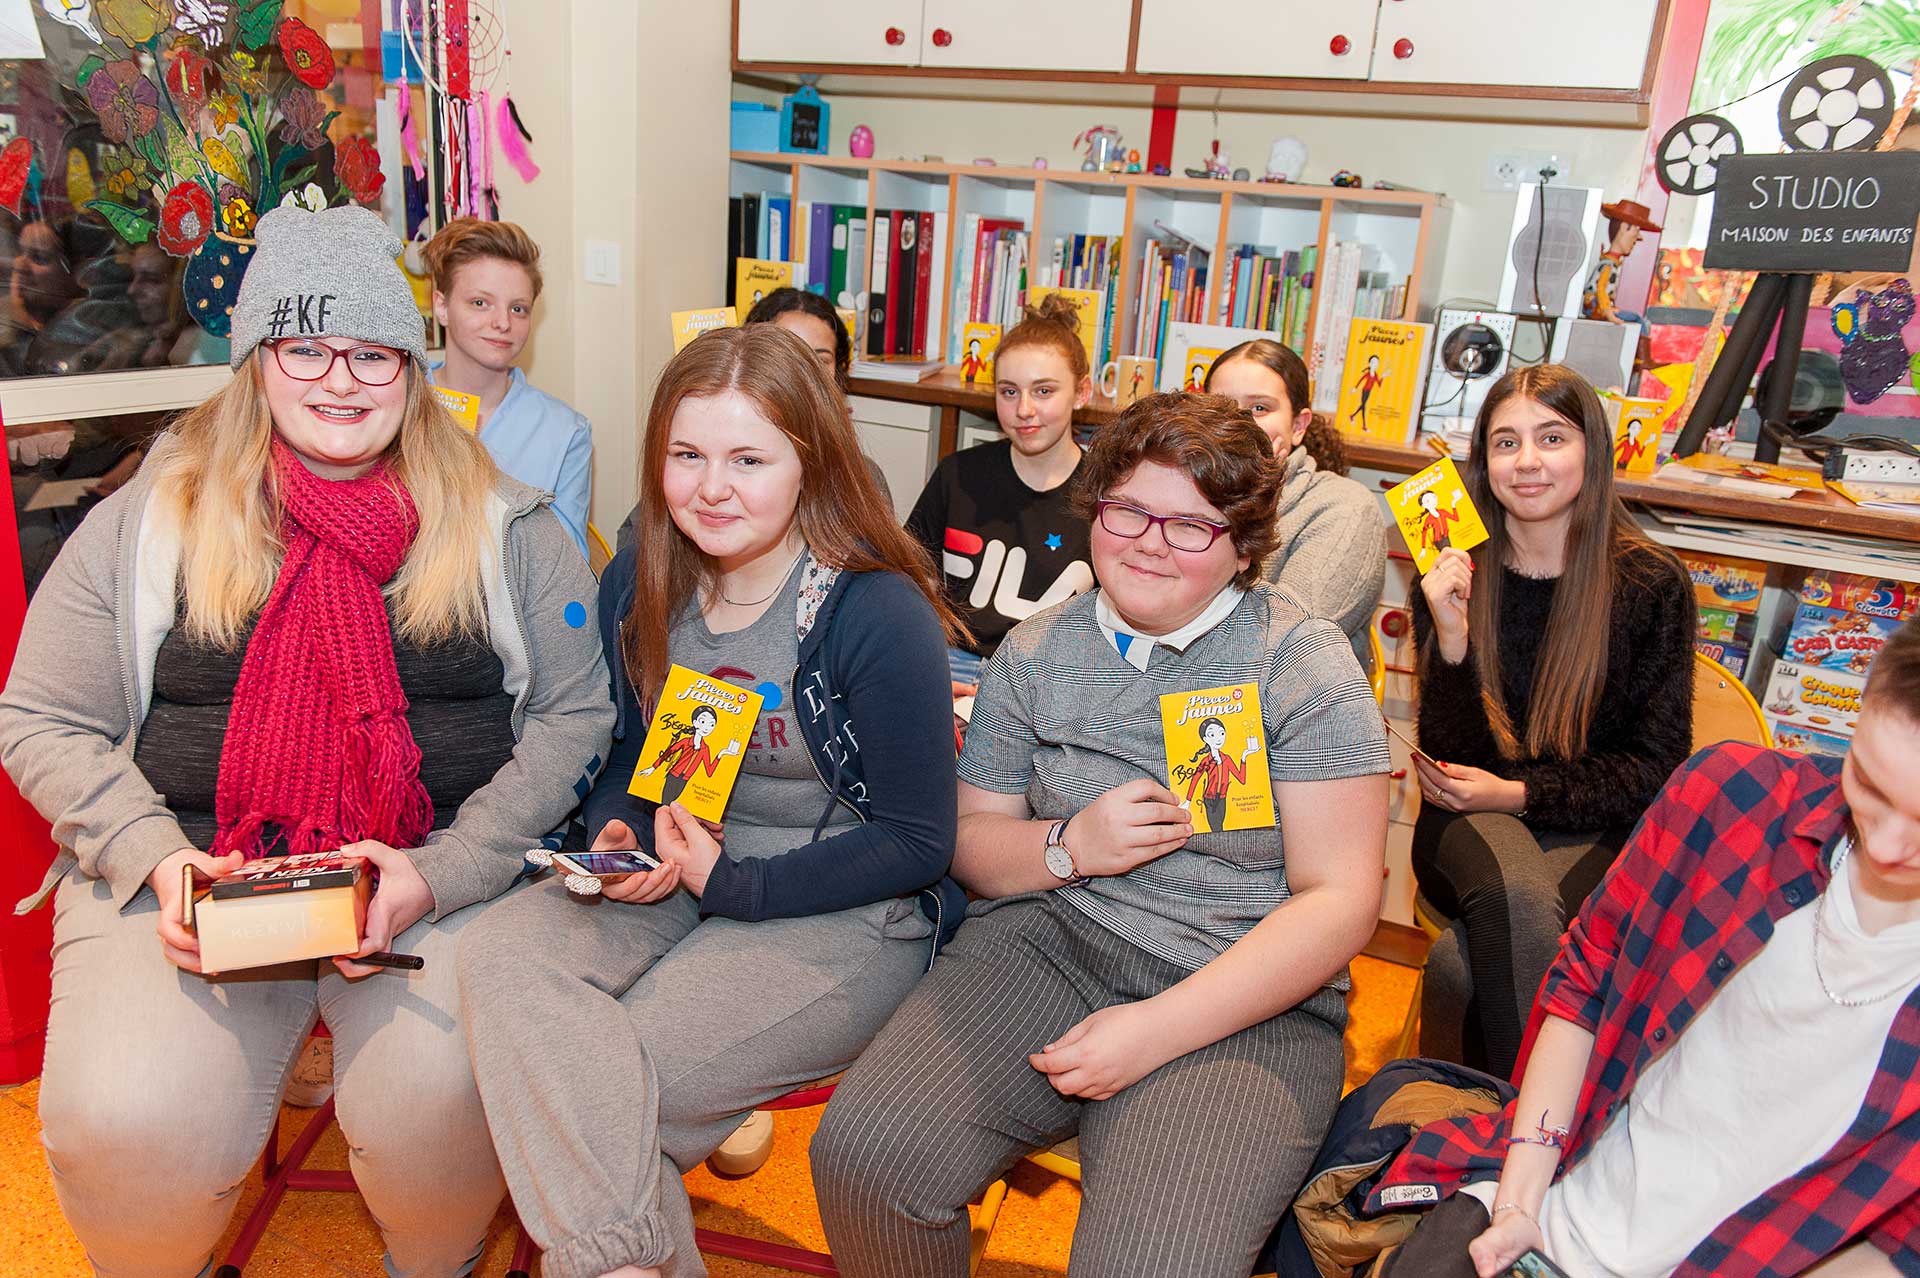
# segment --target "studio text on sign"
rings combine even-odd
[[[1920,221],[1920,152],[1815,153],[1730,156],[1721,163],[1704,262],[1706,268],[1779,272],[1906,271],[1914,255],[1916,223]]]

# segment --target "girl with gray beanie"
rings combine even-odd
[[[0,707],[0,763],[51,825],[61,851],[36,902],[53,895],[55,967],[40,1115],[59,1202],[98,1275],[187,1278],[204,1272],[277,1108],[292,1060],[318,1015],[336,1042],[337,1109],[358,1185],[386,1237],[388,1274],[441,1278],[470,1272],[504,1188],[468,1064],[453,980],[456,935],[515,882],[524,850],[559,826],[600,767],[614,717],[594,619],[594,582],[544,494],[500,476],[481,445],[436,403],[426,377],[423,323],[396,262],[400,240],[368,209],[265,214],[232,318],[232,383],[167,429],[137,477],[94,510],[66,545],[32,602]],[[379,871],[356,954],[225,975],[203,971],[195,935],[180,923],[183,871],[214,878],[261,855],[340,849]],[[407,974],[354,961],[389,948],[423,956],[424,969]]]

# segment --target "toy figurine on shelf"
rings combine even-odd
[[[874,153],[874,137],[869,127],[863,124],[854,127],[849,136],[849,154],[856,158],[871,158]]]
[[[1127,153],[1126,173],[1137,174],[1143,172],[1139,153],[1137,149],[1130,149]]]
[[[1583,292],[1582,313],[1585,318],[1618,324],[1633,323],[1646,331],[1647,325],[1639,314],[1618,311],[1615,306],[1618,269],[1632,253],[1644,232],[1660,233],[1663,227],[1651,221],[1649,207],[1635,201],[1624,200],[1602,205],[1602,212],[1608,219],[1608,247],[1603,250]]]
[[[1276,139],[1271,146],[1265,172],[1260,180],[1264,182],[1277,183],[1297,182],[1304,172],[1308,155],[1306,145],[1297,138],[1289,136]]]
[[[1330,184],[1337,188],[1360,188],[1363,184],[1363,179],[1359,173],[1343,169],[1335,172],[1330,179]]]
[[[1108,170],[1110,166],[1119,156],[1122,139],[1118,130],[1110,126],[1098,125],[1087,129],[1074,140],[1074,147],[1084,149],[1081,171],[1095,172]]]
[[[1152,175],[1162,177],[1166,177],[1171,176],[1171,170],[1169,165],[1165,164],[1153,164],[1149,170]]]
[[[1185,173],[1189,178],[1224,180],[1228,178],[1231,172],[1228,160],[1228,153],[1217,137],[1212,140],[1208,154],[1204,157],[1200,167],[1186,169]]]

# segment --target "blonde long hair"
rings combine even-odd
[[[181,535],[180,586],[186,602],[185,632],[194,640],[233,650],[247,624],[267,602],[286,549],[280,535],[282,508],[273,479],[270,449],[273,425],[256,353],[220,392],[178,417],[158,441],[147,465],[152,472],[154,496],[175,519]],[[497,483],[498,470],[476,436],[460,427],[434,397],[422,369],[409,365],[401,429],[385,455],[397,483],[413,498],[421,528],[402,566],[388,586],[401,639],[420,645],[486,633],[482,551],[490,536],[485,502]]]

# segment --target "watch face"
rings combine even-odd
[[[1070,880],[1076,877],[1073,861],[1068,849],[1062,844],[1049,844],[1045,850],[1045,863],[1048,870],[1056,877],[1063,880]]]

